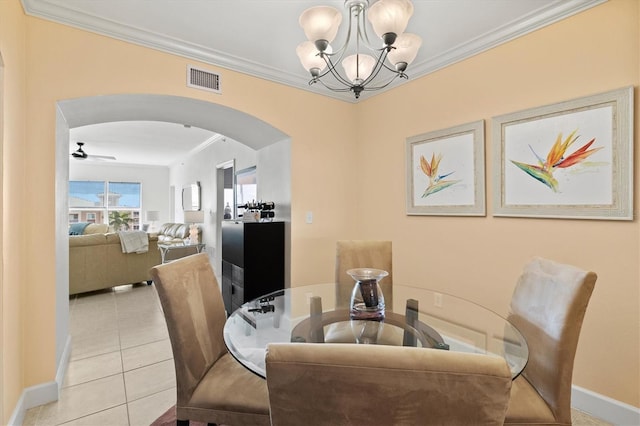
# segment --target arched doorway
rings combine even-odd
[[[290,139],[287,135],[262,120],[237,110],[224,106],[199,100],[176,96],[140,94],[106,95],[59,101],[57,105],[56,130],[56,180],[55,184],[56,200],[56,313],[56,364],[58,368],[56,382],[61,383],[70,351],[69,328],[69,297],[68,282],[69,278],[68,229],[69,130],[76,127],[100,123],[119,121],[159,121],[177,123],[185,123],[227,136],[257,151]],[[290,246],[287,242],[286,265],[290,264]],[[289,242],[289,224],[286,224],[286,237]],[[290,196],[286,207],[290,209]],[[211,170],[215,170],[214,163]]]

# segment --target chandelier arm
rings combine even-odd
[[[365,86],[373,81],[377,76],[381,70],[383,66],[388,69],[389,69],[384,63],[387,56],[387,52],[386,48],[381,50],[377,50],[381,52],[380,53],[375,66],[370,75],[363,81],[361,85]],[[397,71],[391,70],[395,74],[397,74]]]
[[[325,62],[327,66],[327,69],[316,77],[316,79],[319,79],[325,77],[328,73],[329,75],[330,71],[334,66],[329,56],[325,53],[319,53],[319,54]]]
[[[323,54],[330,57],[334,56],[339,55],[337,62],[340,62],[345,53],[350,42],[351,38],[352,17],[351,10],[349,16],[348,29],[346,38],[344,42],[340,48],[331,53],[322,52]]]
[[[313,78],[309,83],[310,85],[315,82],[320,81],[326,87],[332,90],[334,90],[324,84],[321,79],[330,74],[340,83],[350,88],[351,84],[340,75],[336,69],[335,71],[335,65],[331,59],[330,55],[325,53],[321,55],[325,62],[328,68],[324,72]]]
[[[396,70],[396,69],[390,67],[384,63],[382,65],[388,70],[404,78],[408,78],[404,72]]]
[[[384,88],[390,85],[396,78],[401,77],[400,74],[395,74],[397,75],[392,76],[392,78],[384,84],[379,86],[371,87],[365,87],[364,86],[363,91],[370,91],[379,90]]]
[[[348,87],[352,87],[353,86],[352,82],[351,82],[341,75],[335,68],[336,67],[332,67],[329,71],[330,71],[334,78],[340,83]]]
[[[337,92],[347,92],[351,91],[351,88],[349,87],[341,88],[337,88],[327,85],[324,81],[320,80],[317,80],[317,82],[319,82],[326,88],[332,91]]]
[[[373,46],[369,39],[366,24],[366,9],[359,14],[358,18],[357,37],[362,40],[366,48],[372,51],[378,51],[379,49]],[[362,21],[362,25],[360,25],[360,20]]]
[[[335,65],[330,56],[326,55],[322,57],[324,58],[327,65],[327,70],[322,75],[318,76],[318,79],[327,75],[330,73],[339,83],[345,86],[350,88],[352,85],[352,83],[341,75],[336,68],[336,63]]]
[[[320,79],[318,75],[310,80],[309,79],[308,85],[311,86],[314,84],[319,83],[326,88],[332,91],[339,92],[347,92],[351,91],[351,87],[340,88],[336,88],[328,85],[323,81],[325,80]]]

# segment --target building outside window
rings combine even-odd
[[[84,181],[69,181],[69,223],[85,222],[96,223],[105,223],[110,225],[114,231],[125,230],[141,230],[140,216],[141,208],[141,184],[137,182]]]

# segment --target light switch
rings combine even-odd
[[[306,223],[309,224],[313,223],[313,215],[312,211],[308,211],[306,214]]]

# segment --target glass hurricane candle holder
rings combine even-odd
[[[384,296],[378,282],[389,274],[384,270],[369,268],[357,268],[345,271],[356,281],[352,292],[350,302],[350,318],[353,320],[383,320],[385,315],[385,307]]]

